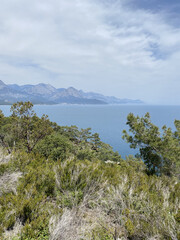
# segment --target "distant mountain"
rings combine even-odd
[[[137,99],[138,100],[126,99],[120,99],[113,96],[105,96],[101,94],[92,92],[83,93],[85,92],[81,91],[83,97],[85,97],[89,99],[94,99],[94,98],[108,103],[109,104],[127,104],[125,103],[130,104],[142,104],[143,102],[141,100]]]
[[[8,85],[10,88],[15,90],[23,92],[30,95],[37,96],[42,96],[42,97],[51,95],[57,91],[57,89],[52,86],[48,84],[46,84],[40,83],[42,84],[32,85],[26,85],[20,86],[16,84],[10,85]]]
[[[46,97],[35,95],[29,94],[22,90],[21,91],[21,86],[16,85],[7,85],[3,82],[0,79],[0,104],[11,104],[18,101],[30,101],[34,103],[35,104],[46,104],[51,103],[53,104],[55,102],[51,102],[48,98],[47,100]]]
[[[67,88],[56,88],[49,84],[42,83],[35,85],[24,85],[20,86],[16,84],[7,85],[2,81],[0,79],[0,104],[11,104],[18,101],[30,101],[36,104],[125,104],[123,103],[139,104],[144,103],[140,100],[121,99],[111,96],[111,97],[96,93],[90,92],[86,93],[81,90],[78,90],[72,87]]]
[[[24,94],[10,87],[0,80],[0,104],[6,104],[14,102],[19,100],[24,99],[26,100],[27,96]]]

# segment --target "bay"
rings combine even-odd
[[[126,120],[127,116],[130,112],[141,117],[147,112],[149,112],[153,123],[161,128],[164,125],[166,125],[174,130],[174,119],[180,120],[180,106],[167,106],[133,105],[35,105],[34,108],[35,112],[40,116],[43,114],[47,114],[52,122],[56,122],[60,125],[67,126],[75,125],[81,128],[86,128],[91,127],[93,133],[95,132],[99,133],[101,140],[111,145],[115,151],[119,152],[124,159],[126,155],[135,154],[138,150],[130,149],[129,145],[122,138],[122,133],[123,129],[128,129],[126,124]],[[0,108],[7,117],[10,113],[10,106],[0,106]]]

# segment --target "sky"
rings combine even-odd
[[[180,105],[180,0],[174,0],[53,0],[33,0],[29,1],[19,0],[0,0],[0,79],[7,84],[30,84],[47,83],[59,88],[72,86],[87,92],[91,91],[121,98],[140,99],[149,104],[161,104]]]

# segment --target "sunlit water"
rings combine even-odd
[[[128,144],[122,139],[122,129],[129,129],[126,125],[126,120],[128,113],[132,112],[136,115],[143,116],[147,112],[149,112],[153,123],[160,127],[166,125],[174,129],[174,119],[180,119],[180,106],[158,106],[136,105],[35,105],[34,108],[39,117],[43,114],[47,114],[52,122],[56,122],[60,125],[68,125],[66,126],[76,125],[80,128],[86,128],[91,127],[93,132],[98,132],[100,136],[101,140],[111,145],[113,149],[118,151],[123,158],[126,155],[137,153],[134,149],[130,149]],[[10,113],[9,110],[11,106],[0,106],[0,108],[7,117]]]

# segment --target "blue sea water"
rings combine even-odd
[[[126,120],[127,116],[130,112],[136,115],[143,116],[147,112],[149,112],[151,116],[152,122],[161,128],[164,124],[174,129],[174,119],[180,120],[180,106],[161,106],[139,105],[35,105],[34,108],[35,112],[40,116],[43,114],[47,114],[52,122],[56,122],[60,125],[67,126],[76,125],[80,128],[86,128],[91,127],[93,132],[98,132],[100,136],[101,140],[111,145],[115,151],[119,152],[124,159],[126,155],[135,154],[138,150],[130,149],[128,144],[122,139],[122,133],[123,129],[128,129],[128,126],[126,124]],[[7,117],[10,113],[9,110],[11,106],[0,106],[0,108]]]

